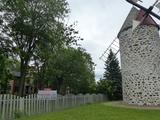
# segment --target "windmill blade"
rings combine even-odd
[[[148,9],[144,7],[139,4],[138,4],[132,0],[126,0],[127,2],[145,11],[146,11],[147,14],[150,14],[156,18],[160,20],[160,16],[153,12],[152,13],[153,6],[152,6]],[[156,2],[157,2],[157,1],[156,0]]]
[[[101,56],[99,59],[105,62],[108,56],[110,49],[112,50],[115,55],[117,55],[119,52],[119,39],[116,37],[111,43]]]
[[[160,3],[159,1],[157,5],[156,3],[156,7],[160,10]]]
[[[140,0],[132,0],[132,1],[137,3],[138,1],[143,2]]]

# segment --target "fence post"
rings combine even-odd
[[[14,96],[10,95],[10,109],[9,114],[9,118],[10,118],[14,117],[12,115],[13,105],[12,107],[13,103],[13,97]]]
[[[0,95],[0,119],[3,119],[1,118],[2,116],[2,108],[3,110],[2,105],[2,95]]]
[[[14,112],[21,112],[29,116],[35,114],[39,113],[43,113],[50,112],[66,108],[70,108],[86,104],[87,103],[102,102],[106,100],[106,96],[102,94],[88,94],[84,95],[80,94],[76,95],[73,95],[69,94],[71,95],[62,96],[58,96],[56,100],[50,99],[51,100],[44,99],[46,98],[38,99],[37,95],[30,95],[25,97],[21,97],[10,95],[0,95],[0,119],[4,120],[5,119],[11,119],[15,116]]]
[[[5,113],[6,109],[5,111],[6,105],[5,107],[6,101],[6,95],[1,96],[3,97],[2,100],[3,100],[2,113],[2,120],[5,119]]]
[[[22,97],[20,97],[20,112],[24,113],[24,98]]]

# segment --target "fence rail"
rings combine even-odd
[[[38,94],[29,95],[25,97],[20,97],[8,94],[4,94],[6,95],[0,95],[0,120],[11,120],[16,117],[16,115],[20,114],[23,115],[27,115],[27,116],[44,113],[57,111],[62,109],[75,107],[89,103],[101,102],[106,100],[105,96],[101,94],[91,94],[81,95],[83,94],[76,95],[72,95],[60,96],[59,94],[56,100],[51,98],[52,99],[46,99],[40,98],[36,95]]]

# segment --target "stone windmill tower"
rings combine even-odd
[[[159,105],[160,103],[160,42],[159,31],[159,27],[155,21],[154,21],[150,15],[147,16],[136,29],[133,30],[133,20],[141,20],[144,16],[145,12],[143,10],[139,10],[135,8],[132,8],[121,29],[118,35],[120,47],[121,63],[122,74],[123,94],[123,101],[129,104],[146,105]]]

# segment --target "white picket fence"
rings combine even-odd
[[[50,112],[52,112],[63,109],[68,108],[76,107],[82,105],[89,103],[101,102],[106,100],[105,95],[99,94],[91,94],[81,95],[83,94],[75,95],[71,95],[61,96],[59,95],[56,100],[55,99],[40,99],[36,94],[27,96],[25,97],[20,97],[8,94],[4,94],[6,95],[0,95],[0,120],[11,120],[15,118],[17,114],[26,115],[28,116],[38,114]]]

